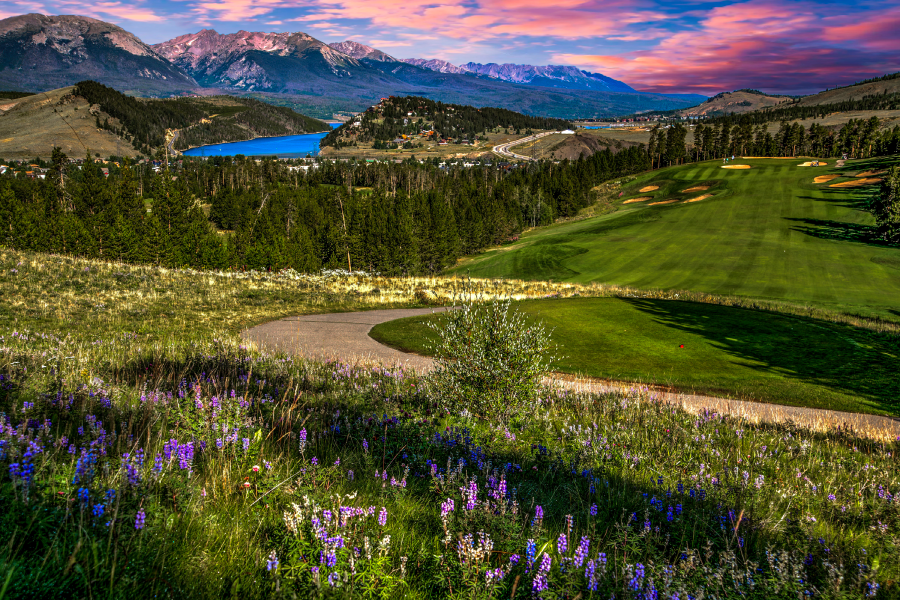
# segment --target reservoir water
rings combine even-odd
[[[318,155],[320,142],[328,132],[287,136],[269,137],[258,138],[245,141],[201,146],[182,153],[187,156],[201,157],[206,156],[232,156],[236,155],[253,156],[275,156],[281,158],[301,158],[310,155],[314,156]],[[332,129],[339,127],[340,123],[330,124]]]

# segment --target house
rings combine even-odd
[[[108,177],[109,175],[109,168],[105,167],[103,167],[100,169],[104,177]]]

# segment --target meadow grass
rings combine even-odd
[[[450,273],[487,277],[558,281],[588,284],[592,282],[646,289],[681,290],[808,305],[835,311],[897,320],[900,315],[900,249],[886,246],[874,239],[874,221],[867,209],[870,196],[878,187],[840,189],[812,183],[815,176],[831,173],[847,176],[897,163],[898,156],[848,162],[838,169],[831,160],[826,168],[797,167],[806,160],[756,159],[736,162],[752,165],[750,170],[724,170],[719,160],[668,168],[643,174],[622,189],[618,212],[582,221],[539,228],[522,235],[519,241],[461,261]],[[625,200],[650,195],[652,200],[624,205]],[[648,203],[677,198],[677,203],[650,207]],[[713,196],[691,204],[684,201],[706,194]],[[658,186],[658,190],[640,194],[641,187]],[[684,192],[696,186],[711,186],[705,191]]]
[[[236,330],[246,324],[293,312],[435,301],[466,282],[389,280],[359,275],[211,274],[118,265],[3,251],[0,307],[0,598],[260,598],[264,597],[581,598],[844,598],[896,596],[900,476],[896,459],[900,441],[874,441],[844,429],[818,434],[789,425],[760,425],[709,412],[696,416],[653,400],[646,390],[598,396],[542,388],[530,414],[508,426],[438,412],[427,378],[383,368],[312,362],[242,348]],[[482,281],[484,295],[571,294],[573,288]]]
[[[900,337],[820,319],[684,301],[617,297],[609,298],[579,298],[519,302],[516,307],[550,328],[561,357],[552,365],[555,371],[614,381],[633,382],[685,392],[816,408],[893,415],[900,415],[900,390],[895,374],[900,371]],[[402,319],[376,325],[369,334],[376,340],[400,350],[428,355],[438,338],[428,322],[440,322],[444,317],[438,314]]]

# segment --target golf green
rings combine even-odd
[[[682,391],[791,405],[900,416],[900,338],[830,322],[726,306],[664,300],[609,298],[577,298],[573,299],[525,301],[514,306],[553,330],[552,336],[562,356],[552,367],[558,371],[619,381],[661,385]],[[425,321],[444,318],[440,314],[397,320],[375,326],[370,334],[374,339],[401,350],[427,354],[436,336]]]
[[[673,289],[783,301],[896,320],[900,315],[900,248],[886,246],[874,238],[874,221],[866,205],[879,186],[841,188],[830,185],[853,180],[853,175],[900,162],[898,157],[853,161],[838,170],[830,158],[826,167],[799,167],[807,159],[739,159],[730,164],[747,164],[751,169],[725,169],[718,160],[675,167],[644,174],[624,188],[618,212],[581,221],[539,228],[523,235],[519,241],[464,260],[450,272],[481,277],[615,284],[645,289]],[[828,174],[841,175],[833,181],[816,184],[813,178]],[[653,186],[659,189],[641,193],[640,189]],[[648,200],[625,203],[629,200],[650,196]]]

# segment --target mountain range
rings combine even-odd
[[[0,20],[0,88],[47,91],[89,78],[131,93],[158,96],[186,94],[245,93],[322,117],[337,111],[360,111],[388,95],[416,95],[453,103],[501,107],[525,113],[564,118],[607,116],[643,111],[685,108],[706,99],[702,96],[642,93],[619,81],[572,67],[466,63],[457,67],[441,61],[414,59],[400,60],[379,50],[350,40],[327,44],[305,33],[270,33],[241,31],[224,35],[208,28],[151,46],[117,26],[87,17],[30,14]]]

